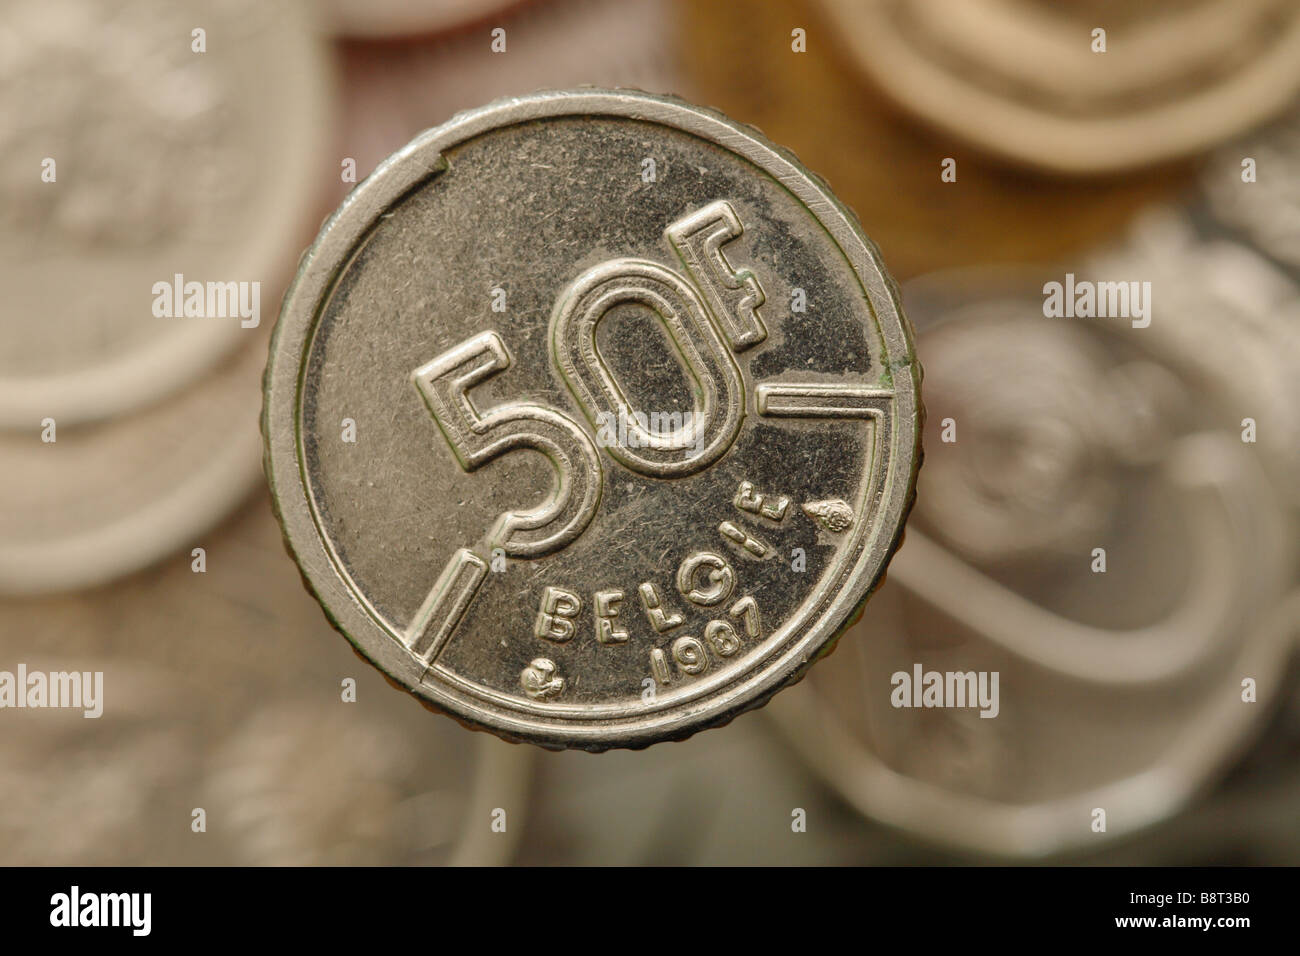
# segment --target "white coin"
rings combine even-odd
[[[1130,317],[1047,317],[1040,279],[1014,293],[989,282],[915,280],[904,290],[926,367],[927,455],[906,540],[891,565],[888,581],[828,663],[766,709],[810,765],[866,816],[950,847],[998,857],[1034,857],[1093,846],[1167,818],[1201,791],[1246,747],[1284,691],[1284,669],[1296,629],[1296,531],[1268,456],[1238,436],[1239,396],[1223,380],[1264,381],[1265,352],[1254,343],[1262,324],[1222,306],[1217,281],[1250,291],[1254,276],[1234,257],[1211,269],[1221,250],[1208,246],[1190,258],[1197,270],[1152,269],[1156,259],[1126,246],[1125,255],[1087,265],[1087,277],[1152,276],[1151,325],[1134,327]],[[1250,407],[1276,427],[1267,394],[1260,389]],[[1204,348],[1211,340],[1232,340],[1232,347]],[[1192,341],[1208,356],[1190,359]]]
[[[204,298],[204,309],[224,314],[185,318],[183,304],[172,303],[167,317],[154,285],[184,282],[281,284],[316,219],[331,90],[325,50],[302,3],[245,0],[13,0],[0,27],[0,270],[6,297],[0,312],[0,427],[34,429],[45,416],[64,424],[101,419],[142,406],[192,382],[250,335],[224,301]],[[260,306],[273,318],[274,301]]]
[[[28,593],[90,587],[150,564],[175,549],[187,546],[246,497],[259,480],[261,453],[258,417],[261,400],[258,384],[265,357],[266,335],[257,335],[197,385],[139,413],[105,422],[71,427],[54,422],[53,443],[34,433],[0,433],[0,550],[0,593]]]

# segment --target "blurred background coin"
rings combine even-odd
[[[416,132],[442,123],[458,112],[501,97],[579,86],[628,87],[672,94],[679,85],[671,5],[665,0],[541,0],[493,13],[490,20],[453,33],[413,39],[400,43],[348,42],[341,47],[343,118],[341,150],[360,173],[340,185],[339,199],[382,160],[408,142]],[[494,29],[503,30],[504,40],[494,43]]]
[[[253,333],[250,341],[194,385],[165,402],[102,423],[56,428],[54,441],[47,443],[26,433],[0,432],[0,452],[6,464],[0,471],[0,594],[69,590],[97,585],[145,566],[175,550],[185,549],[245,499],[256,485],[260,469],[261,450],[256,429],[259,380],[267,334]]]
[[[233,855],[245,865],[493,865],[508,862],[527,822],[526,786],[531,753],[482,735],[467,739],[450,726],[419,730],[392,716],[379,719],[349,713],[332,698],[310,701],[281,699],[253,711],[215,754],[204,787],[218,819],[226,820]],[[379,690],[389,711],[407,702]],[[494,829],[494,811],[503,825]]]
[[[258,364],[297,248],[323,211],[323,160],[333,119],[329,51],[314,31],[310,8],[298,3],[125,0],[32,3],[14,0],[0,29],[0,66],[6,122],[0,133],[4,232],[0,265],[7,293],[0,333],[0,442],[7,465],[0,474],[0,592],[18,593],[90,587],[145,566],[209,529],[250,493],[258,473]]]
[[[903,114],[856,66],[836,23],[810,0],[684,0],[677,6],[681,92],[763,130],[774,141],[791,144],[803,161],[833,184],[837,194],[858,213],[874,240],[887,252],[892,274],[901,280],[946,269],[997,264],[1054,263],[1112,240],[1144,205],[1177,199],[1194,183],[1196,169],[1189,162],[1129,171],[1123,176],[1069,178],[997,160]]]
[[[247,343],[250,332],[224,284],[259,283],[268,320],[302,234],[320,215],[319,156],[328,143],[330,93],[325,51],[303,4],[197,0],[10,0],[0,30],[0,167],[1,274],[7,291],[0,331],[0,426],[35,433],[47,416],[65,426],[135,410],[191,386],[225,356]],[[160,297],[156,285],[185,287],[203,283],[202,307]],[[221,283],[218,298],[208,292],[208,283]]]
[[[1125,238],[1089,255],[1087,269],[1099,275],[1135,274],[1151,282],[1166,321],[1152,323],[1148,330],[1157,349],[1203,388],[1219,395],[1222,405],[1235,411],[1239,430],[1249,427],[1276,489],[1290,508],[1300,507],[1300,403],[1295,402],[1300,374],[1300,263],[1289,264],[1265,243],[1252,244],[1204,215],[1203,203],[1196,200],[1183,207],[1150,209],[1138,216]],[[1271,215],[1254,219],[1261,229],[1285,229],[1271,224],[1289,220],[1289,208],[1280,196]]]
[[[579,91],[513,98],[458,117],[397,152],[336,212],[306,257],[276,329],[267,373],[265,423],[269,476],[288,542],[328,615],[371,661],[429,703],[508,738],[598,750],[680,737],[758,705],[811,665],[878,581],[902,530],[918,464],[919,376],[893,286],[854,219],[788,154],[713,112],[638,92]]]
[[[1137,271],[1153,277],[1151,325],[1135,328],[1130,318],[1047,318],[1042,296],[951,276],[918,281],[905,289],[927,370],[927,459],[909,538],[892,565],[889,583],[844,640],[835,667],[817,668],[803,686],[769,710],[796,749],[855,806],[873,818],[968,853],[1030,857],[1075,849],[1156,823],[1182,806],[1239,753],[1289,688],[1282,680],[1293,639],[1293,601],[1283,602],[1295,579],[1295,529],[1257,447],[1239,440],[1238,401],[1170,344],[1211,324],[1217,338],[1236,339],[1240,324],[1198,285],[1207,273]],[[898,672],[912,675],[918,665],[925,671],[999,675],[999,707],[902,707],[893,696]],[[1205,361],[1223,381],[1244,373],[1230,353],[1219,350]],[[1111,277],[1137,260],[1121,255],[1090,268],[1088,278]],[[1226,298],[1246,293],[1251,273],[1238,271]],[[1096,809],[1105,810],[1104,831],[1094,829]],[[1245,697],[1246,679],[1257,685],[1257,696]]]
[[[528,824],[531,752],[430,718],[336,640],[287,559],[267,498],[261,495],[201,541],[205,554],[201,573],[189,553],[108,587],[68,596],[0,600],[0,669],[103,671],[102,716],[87,720],[80,710],[0,710],[8,730],[0,738],[0,858],[6,865],[345,865],[498,864],[508,862]],[[204,829],[195,829],[194,810],[203,809]],[[492,827],[499,809],[505,826]]]
[[[1202,184],[1210,215],[1225,227],[1248,240],[1262,252],[1296,274],[1300,274],[1300,112],[1299,108],[1267,127],[1250,133],[1217,151],[1204,166]]]
[[[83,710],[5,710],[6,733],[0,739],[0,837],[6,866],[71,865],[127,865],[176,860],[168,835],[189,833],[188,812],[180,806],[168,807],[172,795],[196,775],[192,736],[186,721],[175,718],[184,707],[185,678],[143,661],[103,655],[96,646],[97,632],[87,631],[72,656],[52,657],[34,640],[17,640],[18,632],[7,633],[0,645],[1,669],[13,674],[21,661],[31,671],[102,674],[100,703],[108,702],[98,718],[87,719]]]
[[[820,5],[861,70],[904,107],[926,121],[990,153],[1039,168],[1075,174],[1104,173],[1171,159],[1204,149],[1240,133],[1283,109],[1300,87],[1300,8],[1288,0],[1176,0],[1126,5],[1109,2],[1058,3],[1047,0],[820,0]]]

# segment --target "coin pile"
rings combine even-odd
[[[1300,7],[1288,0],[733,0],[276,0],[11,0],[0,28],[0,203],[7,318],[0,328],[0,723],[0,864],[929,863],[1022,860],[1189,864],[1296,862],[1300,572],[1300,110]],[[95,691],[71,704],[58,675]]]
[[[5,318],[0,333],[0,593],[53,592],[101,584],[191,545],[253,490],[260,460],[254,423],[259,365],[285,277],[305,229],[321,215],[316,159],[327,140],[330,83],[323,48],[311,32],[304,7],[294,4],[63,0],[9,5],[0,32],[5,177],[3,183]]]

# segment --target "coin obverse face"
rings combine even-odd
[[[649,94],[583,90],[510,99],[458,116],[397,152],[347,198],[306,256],[276,328],[266,378],[267,471],[289,547],[330,619],[366,658],[429,705],[511,740],[597,751],[681,738],[761,704],[824,654],[879,580],[902,532],[919,462],[919,370],[894,286],[853,216],[789,154],[716,113]]]

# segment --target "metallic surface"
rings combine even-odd
[[[0,668],[12,672],[19,661],[35,668],[103,671],[102,717],[86,720],[80,710],[3,710],[0,740],[0,860],[7,865],[355,865],[502,864],[511,860],[529,819],[531,752],[430,718],[336,640],[286,558],[267,496],[263,493],[202,539],[207,570],[195,574],[188,552],[108,587],[53,597],[0,598]],[[206,812],[206,831],[191,829],[195,807]],[[493,831],[493,810],[508,813],[508,828]]]
[[[671,99],[630,92],[583,91],[524,96],[461,115],[398,152],[347,199],[306,257],[277,326],[266,377],[267,470],[288,543],[329,617],[369,660],[430,704],[510,739],[596,750],[679,738],[762,703],[823,652],[879,579],[901,532],[919,461],[919,374],[894,289],[854,219],[792,157],[716,114]],[[341,438],[345,418],[355,422],[355,443]]]

